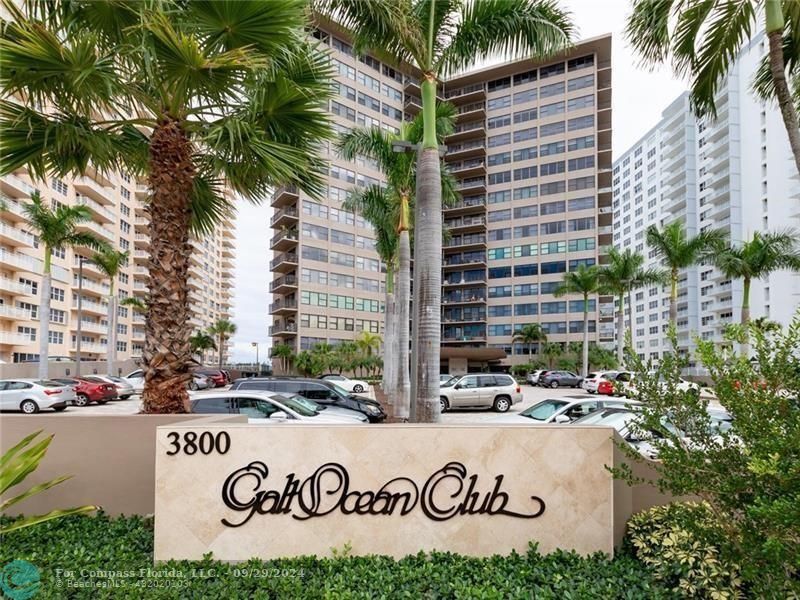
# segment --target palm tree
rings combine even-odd
[[[120,306],[124,306],[129,307],[135,312],[143,315],[147,313],[148,307],[146,302],[142,299],[137,297],[130,296],[125,298],[120,301]]]
[[[100,250],[107,248],[105,243],[89,233],[76,230],[80,224],[91,220],[91,213],[86,206],[70,206],[60,205],[52,210],[42,202],[40,194],[35,191],[31,196],[31,202],[23,205],[23,209],[31,227],[35,232],[44,250],[42,281],[40,294],[41,302],[39,309],[39,352],[38,375],[39,379],[48,379],[49,332],[51,291],[51,263],[53,251],[79,246]]]
[[[281,370],[282,374],[288,374],[288,368],[295,356],[292,346],[286,343],[276,344],[272,349],[271,356],[280,360]]]
[[[387,390],[390,400],[395,406],[395,415],[406,419],[410,414],[409,331],[411,272],[410,209],[413,204],[416,185],[416,160],[414,154],[394,151],[395,144],[417,144],[422,141],[423,127],[422,115],[418,115],[415,120],[402,126],[398,135],[375,128],[352,130],[341,136],[338,142],[338,149],[341,156],[351,161],[360,155],[375,161],[388,180],[386,187],[374,185],[364,189],[356,188],[347,199],[344,206],[363,215],[373,226],[374,230],[387,229],[381,235],[393,242],[379,246],[392,250],[393,254],[385,259],[387,266],[387,313],[391,329],[386,331],[388,339],[384,348],[385,364],[391,365]],[[452,104],[439,104],[437,108],[436,126],[438,139],[442,141],[453,129],[456,111]],[[451,203],[456,193],[452,178],[444,173],[442,184],[443,201]],[[389,298],[390,269],[387,265],[397,265],[397,298]]]
[[[119,251],[112,248],[107,248],[94,254],[91,260],[109,279],[110,287],[108,299],[108,309],[107,362],[107,371],[109,375],[114,375],[114,364],[116,357],[117,311],[115,289],[115,283],[121,267],[127,264],[129,253],[125,251]]]
[[[670,300],[670,319],[673,323],[677,321],[677,300],[679,271],[710,258],[727,241],[727,232],[719,229],[703,231],[696,236],[688,237],[682,222],[676,221],[665,226],[660,231],[655,225],[651,225],[646,232],[646,239],[649,246],[657,253],[668,272],[671,285]]]
[[[189,398],[184,385],[191,361],[188,289],[189,235],[209,233],[219,218],[234,209],[222,186],[249,200],[260,200],[276,186],[292,184],[316,197],[323,192],[318,142],[332,136],[329,118],[319,107],[331,95],[329,59],[306,37],[306,0],[203,2],[160,0],[156,2],[120,2],[101,0],[89,2],[25,2],[19,10],[10,2],[0,47],[2,77],[0,175],[25,167],[34,178],[82,175],[96,171],[121,171],[146,180],[149,193],[145,209],[149,217],[150,247],[147,324],[143,359],[145,374],[144,413],[186,412]]]
[[[743,279],[743,292],[741,312],[741,325],[747,325],[750,321],[750,291],[752,280],[767,278],[772,272],[784,269],[800,271],[800,236],[791,230],[776,232],[755,232],[752,239],[736,246],[732,246],[716,253],[713,260],[718,269],[729,279]],[[744,355],[749,355],[749,343],[746,338],[741,348]]]
[[[632,46],[642,57],[644,62],[655,66],[670,61],[676,73],[692,79],[691,102],[696,114],[716,116],[715,95],[742,47],[749,43],[752,31],[757,31],[763,26],[758,22],[762,17],[760,2],[729,0],[669,0],[655,2],[651,0],[634,0],[632,12],[627,21],[626,34]],[[758,89],[777,99],[798,171],[800,172],[800,136],[797,113],[792,93],[786,77],[786,56],[796,77],[800,55],[800,47],[795,41],[800,33],[796,16],[796,0],[765,0],[763,18],[769,45],[769,53],[759,71],[761,83]]]
[[[317,8],[353,32],[355,51],[375,51],[387,59],[414,66],[422,75],[421,88],[423,122],[422,145],[418,152],[415,220],[414,277],[414,315],[413,358],[417,380],[412,383],[420,411],[415,415],[418,422],[439,422],[440,316],[441,299],[442,221],[441,173],[436,124],[437,86],[441,76],[455,72],[498,53],[511,57],[544,57],[563,50],[570,42],[573,28],[567,13],[558,8],[553,0],[515,0],[468,2],[457,0],[439,1],[419,0],[317,0]]]
[[[563,353],[563,349],[561,343],[556,343],[546,342],[542,349],[542,354],[547,357],[548,363],[548,368],[551,369],[553,368],[553,364],[555,359],[560,357]]]
[[[197,331],[189,338],[189,342],[192,354],[199,354],[202,362],[204,361],[205,353],[206,350],[217,350],[218,348],[214,338],[209,334],[201,331]]]
[[[529,360],[532,355],[532,347],[534,343],[539,344],[547,341],[547,336],[540,323],[530,323],[522,326],[514,335],[511,342],[519,342],[527,345]]]
[[[315,372],[329,372],[335,357],[335,350],[333,346],[325,342],[315,344],[310,353]]]
[[[212,336],[216,336],[218,339],[219,368],[222,369],[224,360],[226,340],[236,333],[237,327],[234,323],[226,319],[218,319],[212,326],[208,328],[208,333]]]
[[[589,370],[589,362],[588,358],[589,342],[588,312],[589,306],[589,296],[597,294],[600,286],[597,267],[593,266],[588,267],[582,264],[575,270],[564,274],[563,281],[554,293],[558,297],[570,294],[580,294],[583,298],[583,340],[581,352],[582,356],[582,376],[587,377]]]
[[[382,338],[379,334],[375,334],[365,330],[360,332],[356,338],[355,343],[359,350],[367,356],[372,356],[374,351],[379,349],[382,342]]]
[[[608,263],[598,268],[599,286],[603,293],[608,293],[616,296],[618,304],[617,339],[617,360],[622,366],[624,355],[624,298],[627,293],[644,286],[655,284],[661,284],[666,280],[663,271],[656,269],[643,267],[645,261],[644,256],[629,249],[622,251],[613,247],[608,250]]]

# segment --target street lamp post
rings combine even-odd
[[[260,371],[261,371],[260,367],[259,356],[259,346],[258,342],[251,342],[251,346],[254,346],[256,350],[256,364],[257,374],[260,375]]]

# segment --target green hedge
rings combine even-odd
[[[152,567],[153,536],[150,522],[137,517],[111,519],[102,515],[97,517],[72,517],[7,534],[0,541],[0,568],[15,559],[24,559],[34,564],[41,572],[41,588],[36,598],[281,598],[486,598],[589,599],[599,598],[654,599],[675,597],[674,593],[662,587],[638,561],[626,556],[610,559],[600,554],[585,558],[561,550],[542,557],[532,545],[527,554],[474,558],[447,553],[420,554],[397,560],[381,556],[322,559],[311,557],[230,564],[216,562],[208,558],[203,561],[175,561]],[[80,570],[135,571],[137,576],[114,578],[82,574]],[[185,579],[138,575],[138,570],[148,568],[185,574]],[[118,587],[67,587],[76,581],[110,585],[115,582]],[[245,576],[244,570],[266,570],[263,577]],[[61,575],[59,588],[56,569],[71,570],[74,575]]]

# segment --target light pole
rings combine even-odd
[[[256,351],[256,364],[257,374],[260,375],[260,371],[259,352],[259,346],[258,342],[251,342],[251,346],[255,347]]]

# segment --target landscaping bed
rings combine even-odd
[[[398,560],[383,556],[347,557],[347,549],[337,549],[335,559],[309,557],[230,564],[216,562],[209,557],[202,561],[172,561],[154,566],[152,561],[153,541],[152,521],[136,517],[117,518],[75,516],[4,534],[0,540],[0,567],[20,558],[37,567],[42,581],[36,598],[370,598],[604,598],[673,598],[675,594],[658,583],[641,563],[626,555],[611,559],[599,554],[587,558],[561,551],[542,556],[532,545],[528,553],[477,559],[448,553],[419,554]]]

